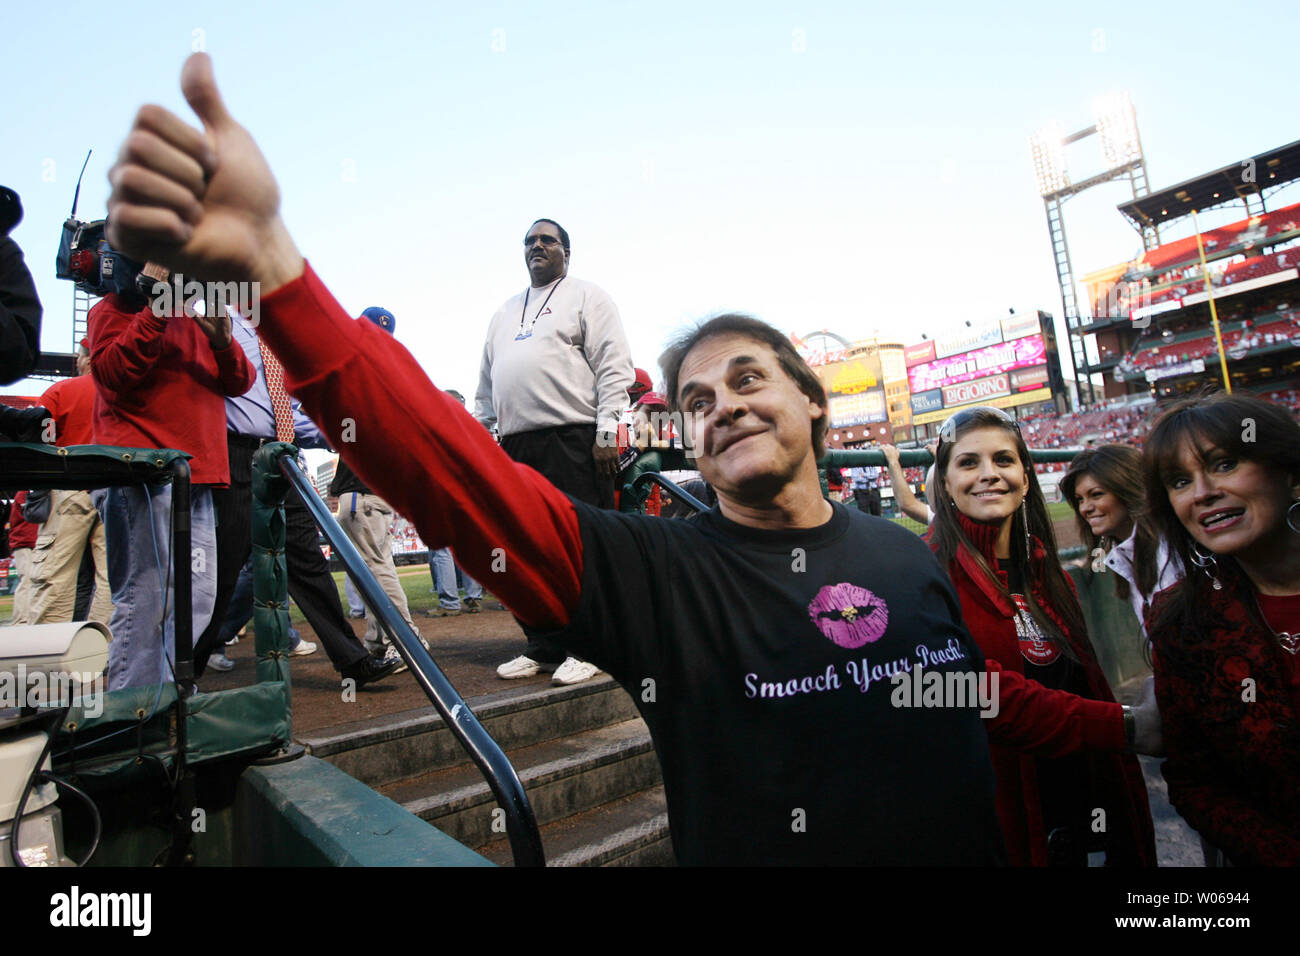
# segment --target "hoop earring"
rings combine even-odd
[[[1300,499],[1296,499],[1292,504],[1288,510],[1285,518],[1287,526],[1295,533],[1300,534],[1300,529],[1293,522],[1293,514],[1300,505]]]
[[[1189,555],[1191,562],[1206,573],[1212,583],[1214,590],[1222,590],[1222,584],[1216,575],[1217,571],[1217,561],[1213,553],[1208,551],[1202,554],[1198,544],[1193,543]]]

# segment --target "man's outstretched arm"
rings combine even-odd
[[[194,54],[182,72],[182,91],[205,127],[201,133],[159,106],[142,107],[110,173],[109,241],[124,253],[212,280],[259,282],[263,313],[260,330],[287,369],[288,384],[361,478],[411,520],[431,547],[453,544],[466,569],[488,586],[527,623],[540,627],[562,627],[577,604],[582,569],[580,535],[572,503],[534,471],[511,461],[459,404],[436,389],[404,347],[369,323],[352,320],[308,268],[279,216],[279,188],[253,138],[225,111],[206,54]]]
[[[459,563],[528,623],[543,627],[562,627],[577,604],[582,569],[580,536],[573,504],[540,474],[511,460],[460,403],[434,386],[409,351],[392,337],[369,321],[352,319],[307,266],[303,275],[262,300],[261,334],[286,367],[286,383],[364,483],[412,521],[429,547],[453,546]]]

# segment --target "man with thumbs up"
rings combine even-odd
[[[908,653],[919,641],[960,643],[968,657],[936,668],[978,671],[983,659],[962,623],[952,584],[925,544],[903,529],[823,500],[814,467],[827,416],[820,385],[777,330],[741,316],[741,327],[767,334],[716,334],[668,359],[670,400],[688,409],[687,440],[699,438],[699,467],[718,491],[720,509],[688,523],[606,512],[564,495],[534,469],[512,461],[454,399],[437,389],[408,351],[371,323],[353,321],[300,255],[280,217],[276,182],[250,135],[225,111],[206,55],[196,54],[185,63],[181,88],[203,124],[202,134],[159,107],[142,108],[111,175],[109,239],[126,252],[199,275],[261,283],[262,336],[284,365],[286,384],[366,484],[414,522],[423,540],[450,543],[462,565],[513,610],[526,628],[590,659],[628,689],[651,730],[663,771],[674,847],[683,864],[990,864],[1005,856],[993,801],[995,785],[984,724],[973,709],[894,710],[886,686],[867,695],[834,669],[861,660],[868,641],[873,662]],[[860,604],[871,605],[871,621],[843,617]],[[792,542],[808,561],[791,563]]]

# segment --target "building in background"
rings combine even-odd
[[[834,333],[824,330],[802,337],[791,335],[792,342],[820,379],[828,395],[830,426],[826,443],[828,448],[855,448],[871,442],[892,442],[908,436],[911,419],[904,348],[901,343],[882,341],[875,335],[852,342]]]

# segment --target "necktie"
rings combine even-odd
[[[286,442],[294,442],[294,430],[292,408],[289,396],[284,386],[284,371],[282,365],[259,337],[258,341],[267,387],[271,400],[277,441]]]

